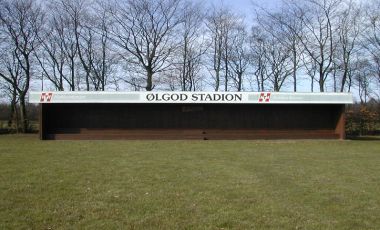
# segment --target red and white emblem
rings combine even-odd
[[[260,93],[260,96],[258,102],[270,102],[271,93],[269,92],[267,93]]]
[[[40,100],[40,102],[50,102],[52,98],[53,94],[54,93],[48,92],[50,93],[41,93]]]

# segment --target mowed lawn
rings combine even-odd
[[[39,141],[36,135],[1,135],[0,140],[0,229],[276,229],[380,229],[380,141],[374,141]]]

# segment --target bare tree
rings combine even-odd
[[[302,60],[302,56],[304,52],[304,49],[301,43],[301,39],[303,39],[304,35],[302,31],[302,22],[298,18],[302,12],[289,8],[288,10],[284,10],[284,16],[279,18],[288,25],[284,28],[286,36],[284,40],[290,48],[292,64],[293,89],[294,92],[297,92],[297,79],[298,71],[301,66]]]
[[[289,25],[285,25],[285,19],[283,19],[284,15],[280,13],[257,12],[256,19],[257,23],[263,30],[262,34],[264,35],[262,38],[264,42],[263,48],[265,49],[264,56],[267,64],[266,71],[267,69],[268,78],[272,83],[272,89],[275,91],[279,91],[287,79],[297,71],[298,65],[298,48],[293,40],[294,38],[293,34],[289,32]],[[296,78],[294,78],[294,82],[296,82]],[[296,91],[296,86],[293,87]]]
[[[228,64],[231,70],[232,74],[233,83],[238,91],[242,91],[243,83],[243,77],[247,70],[251,61],[251,54],[249,48],[249,37],[244,24],[233,29],[232,35],[230,40],[231,42],[229,50],[230,53],[230,57],[228,61]]]
[[[73,36],[71,51],[66,54],[70,61],[71,82],[74,82],[75,76],[77,82],[81,82],[80,73],[74,73],[82,70],[84,74],[85,88],[88,91],[92,89],[97,90],[103,90],[106,82],[106,59],[108,38],[107,23],[105,19],[105,12],[100,11],[96,12],[95,9],[90,9],[89,4],[90,2],[86,0],[60,0],[57,4],[59,11],[59,13],[65,20],[68,32]],[[75,61],[78,57],[80,69],[75,70]],[[77,83],[79,89],[79,83]]]
[[[288,77],[292,75],[292,61],[290,56],[291,52],[287,47],[280,45],[276,39],[271,38],[268,42],[267,52],[265,56],[267,60],[268,65],[267,70],[268,68],[268,78],[272,83],[273,91],[280,91],[285,82],[288,78]]]
[[[110,49],[109,34],[109,23],[107,11],[105,4],[100,1],[90,7],[88,0],[81,0],[77,1],[73,0],[67,1],[60,0],[53,3],[55,5],[47,4],[47,6],[56,10],[52,12],[44,28],[44,33],[40,33],[39,39],[42,44],[41,48],[36,56],[44,76],[54,85],[57,90],[63,90],[66,82],[69,86],[70,90],[80,89],[84,80],[85,90],[104,90],[107,83],[108,77],[115,62],[115,58]]]
[[[340,86],[340,92],[344,91],[346,85],[352,82],[351,68],[353,67],[352,62],[352,56],[354,52],[358,50],[358,41],[362,28],[362,24],[360,23],[361,15],[361,10],[352,0],[347,3],[347,5],[340,14],[338,31],[339,39],[338,48],[337,52],[339,56],[338,61],[338,67],[342,74]],[[350,85],[348,87],[350,90]]]
[[[78,51],[78,47],[76,39],[76,35],[78,28],[78,22],[71,20],[70,12],[65,11],[70,9],[70,1],[66,2],[62,0],[62,1],[55,2],[54,6],[50,6],[55,10],[52,16],[52,27],[59,45],[60,50],[64,56],[65,60],[65,65],[64,69],[69,73],[62,72],[62,76],[65,81],[69,86],[69,89],[72,91],[79,89],[79,80],[77,77],[77,71],[76,67]]]
[[[181,45],[178,50],[178,61],[174,61],[179,64],[177,64],[178,74],[180,77],[179,83],[182,91],[195,91],[198,87],[197,88],[198,83],[201,79],[199,78],[199,74],[201,67],[202,56],[207,50],[204,38],[203,37],[202,32],[204,32],[204,28],[202,26],[205,15],[203,11],[202,5],[189,2],[185,2],[184,7],[182,11],[182,22],[179,29],[178,33],[181,37],[180,43]]]
[[[257,5],[253,5],[257,8],[255,12],[256,16],[256,20],[261,27],[266,31],[270,37],[277,40],[276,45],[282,49],[283,51],[287,50],[292,65],[291,69],[287,68],[292,76],[293,80],[293,91],[296,92],[297,90],[297,76],[299,68],[301,67],[303,51],[303,47],[301,43],[301,39],[303,39],[303,33],[302,22],[301,20],[303,12],[298,8],[293,6],[292,2],[284,1],[283,0],[283,4],[278,8],[274,10],[269,10],[261,7]],[[285,60],[288,61],[288,58]]]
[[[94,53],[93,55],[94,36],[93,32],[86,23],[91,20],[91,16],[89,15],[85,0],[60,0],[60,14],[64,13],[63,14],[68,24],[69,25],[67,29],[73,34],[73,44],[75,44],[75,49],[74,46],[72,50],[76,52],[70,52],[75,55],[68,55],[69,59],[70,58],[72,78],[76,77],[75,76],[74,67],[74,61],[77,53],[81,66],[84,71],[85,86],[87,91],[91,90],[90,89],[90,81],[92,69],[91,63],[93,62]]]
[[[268,78],[267,69],[267,65],[266,52],[267,44],[266,37],[263,30],[260,26],[255,26],[253,27],[252,28],[252,33],[250,39],[250,44],[252,59],[252,63],[255,79],[256,77],[257,89],[259,91],[265,91],[265,83]]]
[[[297,20],[300,20],[304,29],[301,35],[297,33],[297,36],[310,60],[309,64],[314,62],[317,66],[318,81],[320,93],[325,91],[325,83],[332,69],[334,58],[334,54],[337,44],[335,36],[336,32],[336,26],[333,24],[336,22],[338,9],[341,6],[342,0],[304,0],[306,1],[293,3],[293,5],[300,13]]]
[[[229,39],[230,39],[233,28],[237,26],[240,18],[238,17],[229,9],[223,5],[220,7],[213,7],[210,13],[207,17],[206,24],[209,32],[211,61],[211,72],[215,82],[214,87],[215,91],[219,91],[221,83],[221,74],[224,69],[224,91],[228,91],[229,67],[228,63],[230,54],[230,43]]]
[[[180,0],[160,0],[156,1],[142,0],[129,0],[124,4],[118,2],[117,7],[112,13],[115,23],[112,32],[113,41],[120,47],[126,50],[131,56],[126,58],[129,63],[141,68],[145,71],[146,83],[145,90],[150,91],[154,89],[153,78],[154,74],[165,71],[170,67],[169,58],[178,46],[177,42],[174,38],[176,28],[181,21],[178,15],[178,11],[180,4]]]
[[[231,53],[232,49],[231,47],[232,41],[232,37],[233,31],[235,31],[238,26],[244,24],[242,19],[232,12],[233,11],[226,10],[225,12],[224,19],[221,24],[222,32],[224,38],[223,41],[223,49],[222,56],[224,64],[224,91],[228,91],[229,87],[229,83],[230,73],[229,65],[231,57]]]
[[[220,22],[222,20],[221,15],[220,11],[219,13],[214,7],[214,10],[212,14],[207,17],[207,21],[206,24],[210,34],[209,38],[210,40],[210,46],[211,46],[210,50],[212,54],[212,59],[211,57],[212,63],[212,68],[211,68],[213,72],[212,75],[215,81],[214,88],[215,91],[219,91],[220,83],[220,76],[222,68],[222,61],[223,43],[223,39],[222,28]]]
[[[363,34],[363,40],[362,45],[367,52],[367,55],[370,57],[369,62],[371,66],[371,75],[377,82],[380,86],[380,10],[379,11],[380,2],[376,0],[372,0],[366,7],[366,15],[365,26],[367,29]],[[380,87],[379,88],[379,96],[380,94]]]
[[[355,69],[354,79],[354,83],[358,89],[358,93],[361,101],[361,103],[367,103],[368,99],[370,98],[371,90],[371,78],[372,66],[369,60],[363,59],[353,63],[353,69]]]
[[[93,84],[96,90],[100,90],[104,91],[109,79],[112,72],[113,67],[117,61],[115,55],[111,49],[110,38],[110,34],[109,36],[111,26],[108,18],[110,17],[103,3],[99,1],[99,6],[96,10],[96,15],[91,22],[87,27],[88,31],[89,30],[95,29],[96,41],[93,46],[88,46],[92,48],[92,52],[88,52],[93,54],[92,62],[90,62],[92,71],[92,78]]]
[[[68,64],[64,42],[62,39],[63,32],[52,15],[47,15],[50,16],[46,20],[45,24],[38,35],[38,39],[41,45],[35,54],[35,56],[40,66],[42,72],[42,76],[46,78],[49,82],[53,84],[54,88],[59,91],[63,91],[65,87],[64,86],[64,82],[68,79],[66,75],[66,67]]]
[[[8,52],[14,61],[10,61],[14,67],[12,71],[4,72],[1,69],[0,76],[11,85],[17,92],[19,98],[20,110],[21,128],[22,132],[26,132],[28,128],[28,121],[26,109],[26,98],[30,85],[32,77],[32,54],[38,46],[37,34],[43,25],[44,15],[40,8],[34,0],[17,0],[11,1],[5,0],[0,2],[0,17],[1,33],[4,34],[4,42]],[[11,72],[12,72],[18,76],[12,76]],[[20,68],[18,71],[14,70]]]
[[[70,15],[74,15],[70,19],[78,25],[75,30],[75,35],[79,59],[84,71],[85,75],[86,91],[91,89],[104,91],[110,71],[115,59],[110,51],[109,29],[110,25],[108,18],[109,16],[106,7],[102,2],[98,2],[97,7],[90,9],[83,5],[78,5],[71,7],[72,11]]]
[[[310,59],[306,54],[302,56],[302,61],[304,65],[303,65],[305,69],[306,74],[310,79],[310,91],[313,92],[314,92],[314,85],[316,74],[318,70],[318,66],[314,59]]]
[[[6,48],[3,44],[2,46],[1,59],[0,66],[2,70],[0,73],[1,79],[2,92],[5,92],[4,98],[9,98],[10,104],[10,115],[8,123],[9,128],[15,127],[16,132],[20,132],[20,120],[18,107],[19,97],[19,93],[18,88],[23,88],[25,83],[22,73],[21,66],[16,57],[16,54],[11,50],[9,50],[10,46]]]

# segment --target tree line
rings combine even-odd
[[[353,92],[363,104],[372,99],[379,100],[380,93],[380,0],[372,0],[365,2],[350,0],[283,0],[282,4],[271,10],[252,3],[250,15],[243,15],[222,3],[213,5],[187,0],[0,0],[0,92],[11,107],[12,120],[20,121],[20,130],[27,131],[27,93],[30,89],[39,90],[77,91],[132,90],[169,90],[192,91],[204,90],[227,91],[270,91]]]

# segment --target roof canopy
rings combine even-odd
[[[295,93],[273,92],[122,92],[86,91],[67,92],[63,91],[29,92],[29,103],[174,103],[197,104],[201,103],[242,104],[353,104],[353,99],[352,94],[348,93]]]

